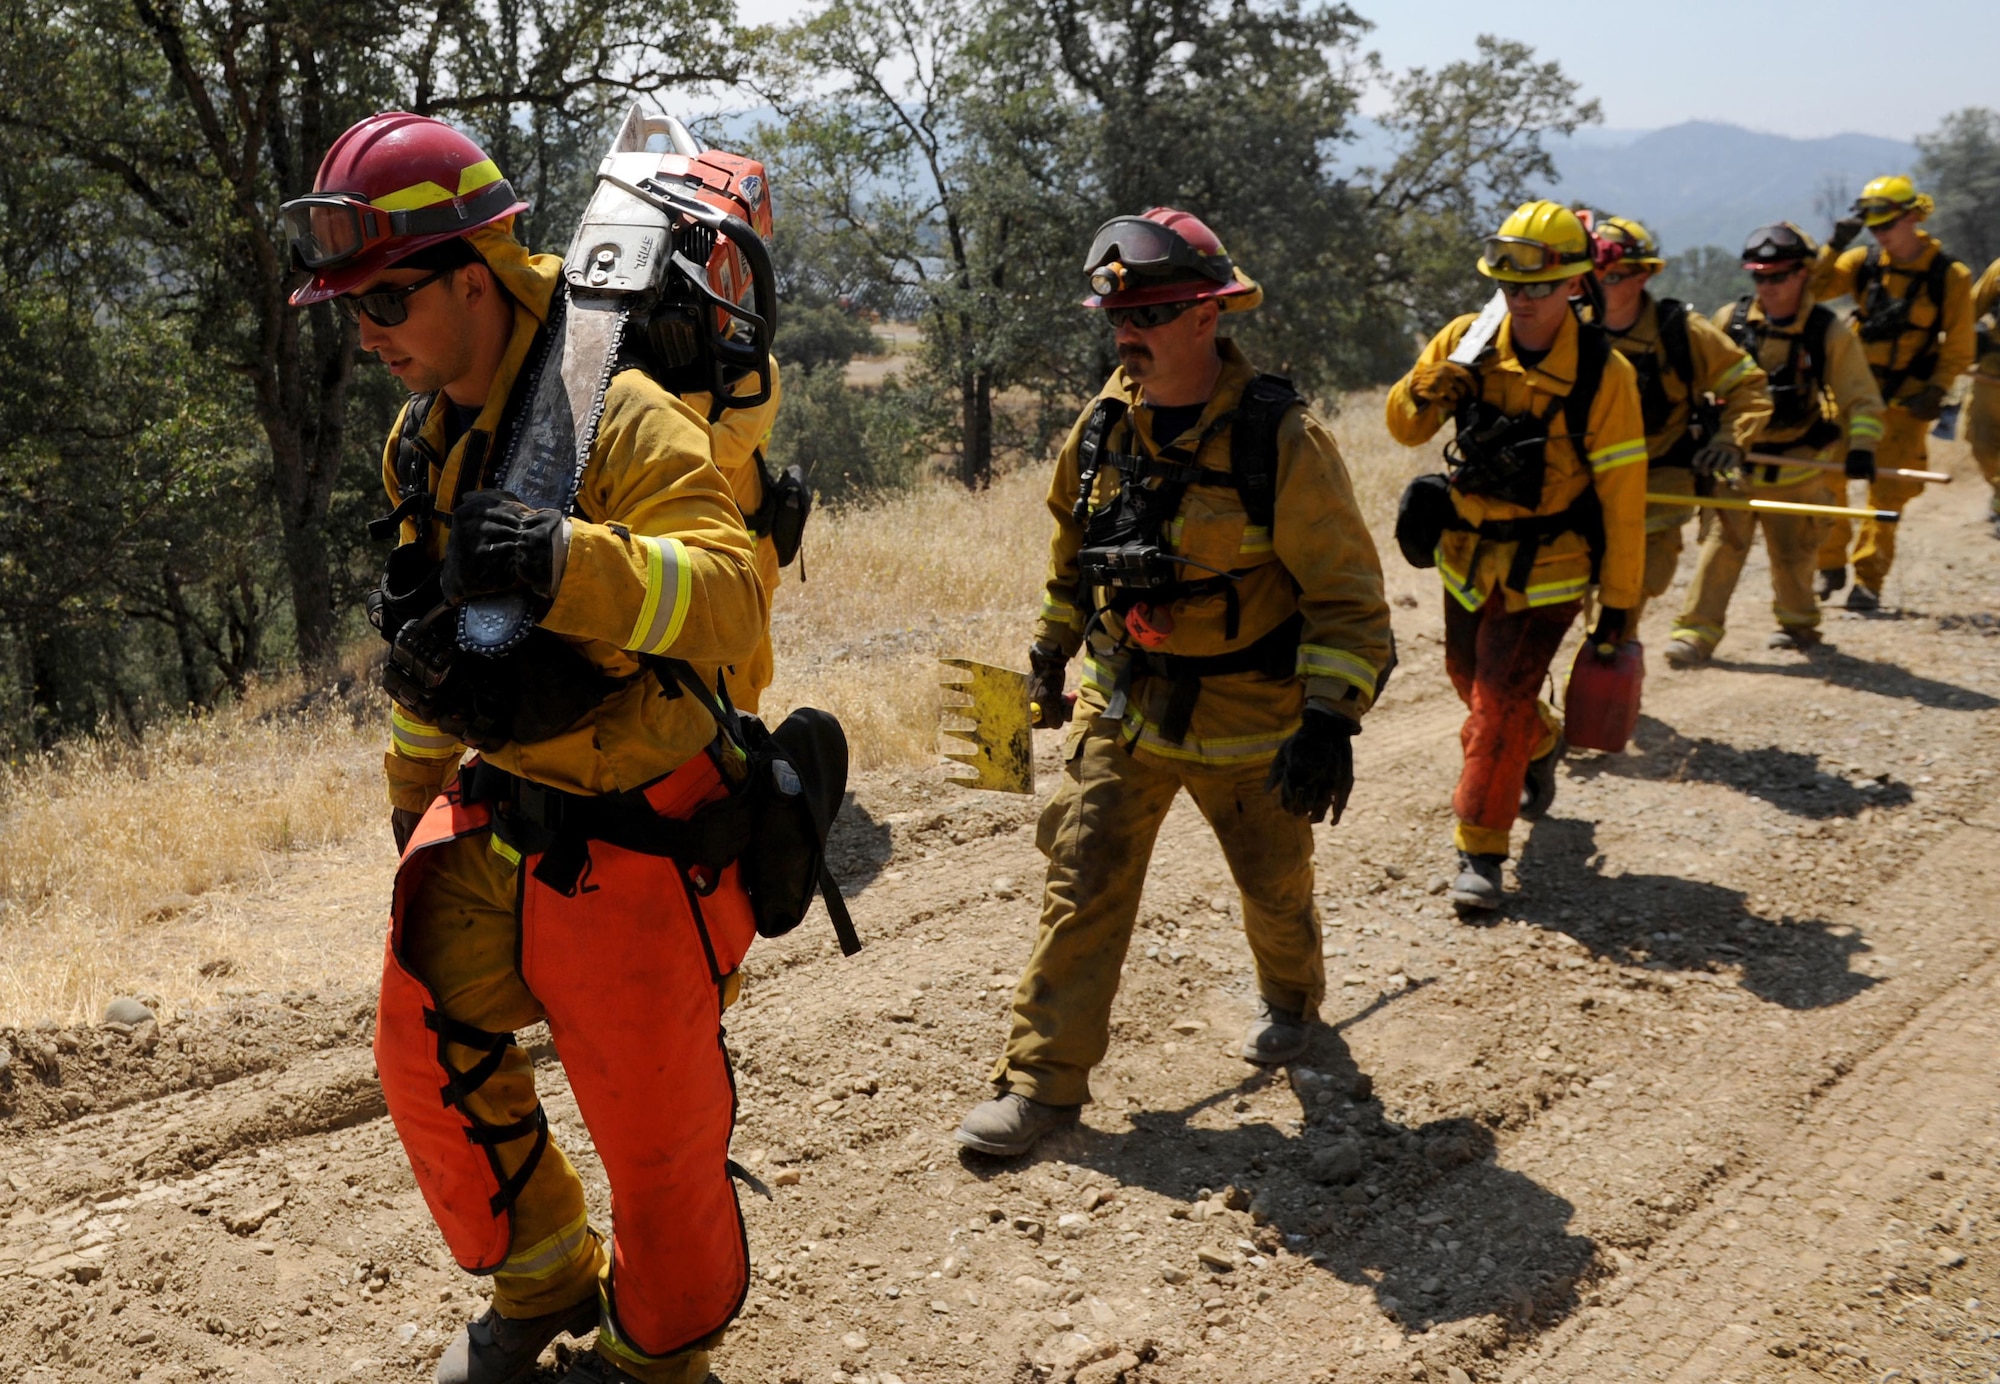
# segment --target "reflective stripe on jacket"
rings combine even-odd
[[[1608,606],[1629,609],[1640,599],[1644,558],[1643,523],[1648,457],[1634,368],[1613,350],[1591,408],[1581,449],[1564,436],[1560,403],[1569,393],[1578,371],[1578,322],[1567,316],[1547,356],[1531,369],[1515,355],[1509,318],[1478,366],[1483,400],[1513,417],[1532,412],[1552,419],[1540,500],[1533,510],[1490,497],[1451,492],[1458,515],[1471,523],[1562,513],[1590,486],[1602,505],[1606,545],[1600,568],[1601,599]],[[1525,592],[1505,585],[1517,544],[1486,539],[1473,531],[1449,530],[1437,549],[1438,571],[1447,591],[1467,609],[1478,610],[1498,587],[1510,611],[1580,598],[1590,583],[1590,552],[1581,535],[1565,532],[1542,540]],[[1388,429],[1397,441],[1413,448],[1431,440],[1450,419],[1449,411],[1436,404],[1418,404],[1408,374],[1390,390],[1385,409]],[[1417,365],[1444,361],[1476,319],[1470,313],[1453,321],[1422,350]]]
[[[1831,392],[1835,420],[1842,424],[1845,439],[1815,450],[1799,441],[1800,433],[1814,425],[1811,418],[1788,436],[1771,437],[1768,426],[1761,428],[1748,449],[1773,451],[1823,460],[1839,460],[1850,447],[1874,450],[1882,437],[1882,400],[1860,342],[1850,322],[1836,318],[1828,327],[1820,349],[1822,406],[1825,392]],[[1786,324],[1771,323],[1754,296],[1748,308],[1748,321],[1763,330],[1757,360],[1768,376],[1783,370],[1790,358],[1794,343],[1814,309],[1815,300],[1809,291],[1802,293],[1797,312]],[[1788,487],[1828,474],[1813,468],[1780,468],[1775,482],[1767,479],[1768,468],[1749,467],[1751,494],[1767,486]],[[1732,301],[1717,310],[1713,319],[1718,328],[1726,328],[1737,307]]]

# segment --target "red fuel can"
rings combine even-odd
[[[1636,726],[1640,708],[1643,677],[1643,647],[1637,639],[1624,642],[1612,661],[1601,660],[1588,640],[1580,647],[1572,667],[1565,698],[1565,734],[1570,746],[1614,753],[1623,752]]]

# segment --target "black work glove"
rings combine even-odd
[[[1333,823],[1338,825],[1354,785],[1352,737],[1360,731],[1359,723],[1310,703],[1304,709],[1300,729],[1282,743],[1267,775],[1266,789],[1277,792],[1284,810],[1318,823],[1326,819],[1330,810]]]
[[[1629,610],[1604,606],[1599,608],[1596,624],[1588,634],[1588,640],[1597,656],[1606,661],[1613,660],[1620,645],[1624,642],[1629,618]]]
[[[1068,660],[1057,648],[1039,643],[1031,646],[1029,657],[1031,671],[1028,683],[1031,726],[1044,729],[1060,728],[1070,719],[1071,705],[1063,694]]]
[[[1727,478],[1740,473],[1745,457],[1745,451],[1731,442],[1716,440],[1705,444],[1691,458],[1691,467],[1695,474],[1707,478],[1721,476]]]
[[[554,598],[557,545],[563,541],[563,514],[553,509],[532,509],[504,490],[480,490],[461,497],[452,513],[452,525],[441,574],[443,593],[447,601],[456,606],[478,597],[523,590],[545,600]]]
[[[397,807],[392,809],[391,820],[392,830],[399,855],[406,851],[408,844],[424,814],[420,811]]]
[[[1846,479],[1872,482],[1876,475],[1876,462],[1873,450],[1862,448],[1849,448],[1844,461],[1844,471]]]
[[[1864,221],[1859,216],[1849,216],[1836,221],[1828,243],[1835,253],[1842,251],[1858,237],[1864,228]]]
[[[1945,389],[1933,384],[1926,386],[1916,394],[1903,401],[1900,406],[1914,418],[1928,422],[1936,421],[1941,415],[1945,397]]]

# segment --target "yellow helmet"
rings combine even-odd
[[[1904,175],[1886,175],[1870,180],[1854,203],[1852,210],[1871,228],[1884,226],[1914,211],[1920,221],[1926,219],[1934,208],[1934,201],[1929,195],[1918,192],[1910,178]]]
[[[1541,200],[1523,204],[1503,222],[1498,231],[1484,240],[1477,271],[1488,278],[1515,283],[1548,282],[1576,277],[1591,272],[1591,240],[1576,213],[1556,202]]]
[[[1604,217],[1595,220],[1591,228],[1593,261],[1600,273],[1620,264],[1654,272],[1662,270],[1666,264],[1651,233],[1637,221],[1622,217]]]

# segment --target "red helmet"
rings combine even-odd
[[[1251,309],[1262,301],[1262,289],[1235,266],[1215,233],[1195,215],[1174,208],[1155,207],[1138,216],[1121,216],[1104,223],[1094,239],[1084,267],[1094,293],[1083,301],[1085,307],[1120,308],[1217,299],[1225,311]]]
[[[471,139],[437,119],[401,112],[384,112],[363,119],[338,138],[321,162],[312,194],[285,203],[281,213],[295,265],[314,276],[290,296],[292,305],[303,306],[345,294],[404,257],[527,209],[497,166]]]

